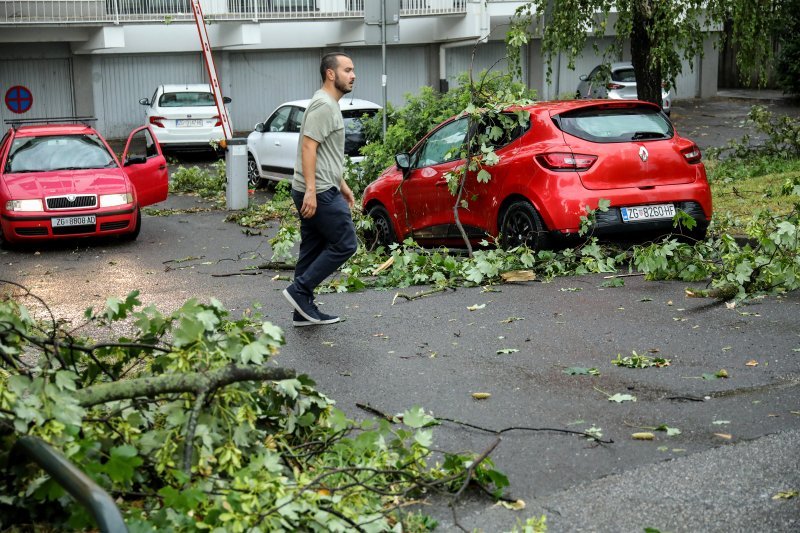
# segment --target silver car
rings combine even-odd
[[[633,65],[629,62],[620,62],[609,65],[600,65],[594,68],[589,75],[581,75],[576,94],[576,99],[619,99],[632,100],[638,98],[637,85]],[[670,115],[672,103],[675,97],[673,88],[668,91],[662,86],[662,108],[665,114]]]
[[[256,124],[253,131],[247,136],[248,162],[248,187],[256,188],[268,180],[277,181],[293,178],[300,128],[304,113],[310,101],[309,99],[289,102],[282,104],[263,122]],[[361,120],[364,115],[372,116],[379,112],[382,106],[369,101],[344,97],[339,102],[344,121],[345,131],[345,155],[349,156],[354,163],[361,161],[360,149],[366,142]]]

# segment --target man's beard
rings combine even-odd
[[[350,93],[352,90],[352,88],[348,87],[348,84],[340,78],[337,73],[335,78],[334,83],[336,89],[344,94]]]

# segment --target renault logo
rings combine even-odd
[[[76,195],[67,195],[66,197],[69,202],[71,203],[75,201],[76,199]]]
[[[639,156],[642,161],[645,162],[648,160],[648,156],[649,156],[647,149],[643,146],[642,145],[639,149]]]

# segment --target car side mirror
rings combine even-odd
[[[407,153],[400,153],[395,156],[395,159],[398,169],[406,171],[411,167],[411,156]]]
[[[148,106],[150,105],[150,102],[148,98],[143,98],[139,100],[139,102],[141,105]]]
[[[224,104],[228,104],[232,101],[230,97],[225,96],[224,98],[223,96],[223,102]]]
[[[125,161],[123,166],[127,166],[146,163],[147,159],[146,156],[140,155],[134,155],[128,156]]]
[[[580,81],[586,81],[587,79],[587,75],[580,75],[579,78]]]
[[[263,133],[265,128],[264,125],[264,123],[257,123],[254,127],[254,129],[256,132]]]

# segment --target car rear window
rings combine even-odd
[[[62,170],[105,168],[115,167],[117,163],[97,135],[53,135],[55,136],[19,137],[13,141],[6,164],[6,173],[40,172]]]
[[[627,68],[618,70],[612,72],[611,77],[612,81],[623,82],[636,82],[635,73],[633,68]]]
[[[345,133],[345,155],[352,157],[356,157],[361,156],[360,149],[367,143],[362,120],[363,116],[372,117],[378,112],[374,109],[359,109],[357,110],[343,110],[342,113],[344,121]]]
[[[560,114],[554,117],[554,121],[559,128],[566,133],[591,142],[606,143],[669,139],[675,134],[670,122],[659,110],[648,107],[609,107],[601,106],[581,109]]]
[[[158,105],[161,107],[205,107],[215,106],[213,94],[209,92],[168,92],[161,95]]]

